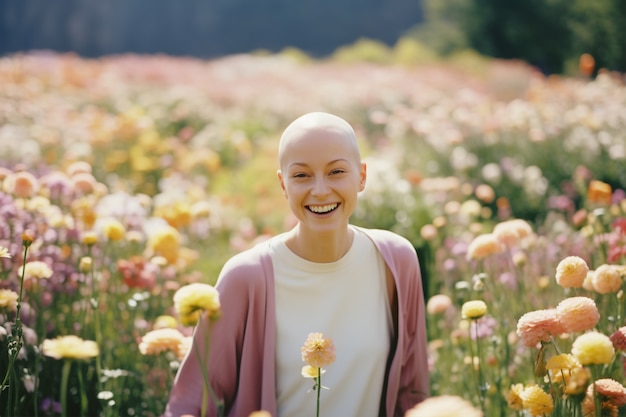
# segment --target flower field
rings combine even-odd
[[[189,348],[198,291],[184,291],[197,283],[213,284],[226,258],[294,224],[276,178],[276,147],[283,128],[300,114],[321,109],[341,115],[355,126],[368,168],[368,181],[353,219],[356,224],[393,230],[410,239],[419,253],[426,291],[432,396],[457,399],[426,406],[470,405],[485,416],[626,416],[625,364],[626,336],[626,88],[624,75],[601,71],[596,78],[545,76],[523,64],[472,58],[418,65],[348,63],[335,60],[307,60],[292,51],[274,55],[238,55],[210,61],[162,56],[120,56],[89,60],[70,55],[36,54],[0,58],[0,375],[0,416],[157,416],[162,413],[178,364]]]

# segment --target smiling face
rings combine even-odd
[[[326,113],[310,113],[294,121],[285,131],[281,139],[279,150],[280,169],[277,176],[292,211],[299,221],[300,230],[310,232],[342,232],[347,230],[348,221],[356,206],[358,193],[364,189],[366,176],[366,167],[361,161],[354,132],[348,123],[342,119]]]

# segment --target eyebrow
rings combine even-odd
[[[338,162],[348,162],[349,164],[349,160],[345,158],[338,158],[327,163],[326,165],[331,165]],[[288,167],[295,166],[308,166],[308,164],[301,162],[293,162],[288,165]]]

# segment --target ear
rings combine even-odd
[[[360,174],[360,178],[359,191],[363,191],[365,189],[367,174],[367,170],[366,163],[362,161],[361,165]]]
[[[285,197],[286,198],[287,198],[287,194],[284,182],[282,173],[280,169],[278,170],[277,171],[277,177],[279,181],[279,183]]]

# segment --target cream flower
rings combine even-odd
[[[477,319],[483,316],[487,313],[487,306],[485,302],[481,300],[471,300],[473,301],[468,301],[463,304],[461,314],[462,312],[462,318],[473,319]]]
[[[318,371],[320,372],[319,373],[323,374],[327,371],[324,369],[315,367],[308,365],[306,365],[302,367],[301,373],[303,377],[308,378],[317,378],[318,376]]]
[[[55,339],[47,339],[43,341],[42,347],[42,351],[44,355],[58,359],[77,359],[79,360],[92,358],[99,355],[99,348],[95,341],[88,340],[84,340],[76,336],[69,335],[71,336],[62,336]]]
[[[458,396],[452,395],[442,395],[428,398],[407,411],[404,417],[456,417],[460,416],[465,417],[482,417],[483,413],[469,402]]]
[[[595,291],[601,294],[615,293],[621,289],[623,281],[621,275],[620,270],[616,265],[603,264],[594,271],[591,279],[592,285]]]
[[[506,246],[512,246],[518,244],[523,238],[532,234],[533,232],[531,226],[525,221],[521,219],[513,219],[499,223],[494,227],[493,234],[497,241]]]
[[[0,247],[0,258],[11,258],[11,256],[9,252],[8,248],[1,246]]]
[[[572,346],[571,352],[582,365],[601,364],[607,364],[611,362],[615,353],[613,345],[609,337],[601,333],[593,331],[580,335],[574,342]]]
[[[441,314],[445,312],[452,306],[452,302],[451,298],[447,295],[443,294],[438,294],[433,296],[428,300],[427,307],[427,312],[432,315]]]
[[[593,329],[600,319],[600,314],[595,303],[591,298],[585,297],[571,297],[561,301],[556,308],[559,314],[559,319],[563,325],[566,332],[580,332]]]
[[[178,355],[184,338],[183,334],[179,330],[170,328],[163,328],[150,331],[143,336],[139,345],[139,350],[142,355],[157,355],[166,351],[171,351]]]
[[[212,286],[208,284],[198,283],[194,283],[182,287],[175,293],[173,299],[175,309],[180,317],[181,323],[185,326],[191,326],[196,325],[203,311],[207,311],[209,319],[215,319],[219,317],[221,313],[219,295],[218,291]]]
[[[309,333],[309,334],[304,344],[301,348],[301,356],[303,361],[307,364],[313,367],[322,368],[333,363],[335,360],[335,348],[332,339],[328,338],[324,338],[322,333]]]
[[[10,311],[15,311],[17,308],[17,304],[18,294],[12,290],[4,289],[0,289],[0,309],[6,309]]]
[[[564,288],[581,288],[589,270],[587,263],[581,258],[577,256],[568,256],[559,263],[556,270],[556,280],[558,284]]]
[[[31,261],[26,263],[25,268],[24,279],[47,279],[51,277],[53,273],[52,269],[43,261]]]

